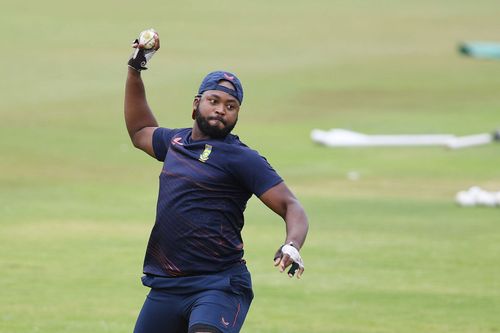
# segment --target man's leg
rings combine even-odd
[[[181,307],[183,300],[179,295],[172,295],[160,290],[151,289],[151,290],[145,301],[138,318],[135,326],[134,333],[187,333],[187,321],[183,314]]]
[[[212,290],[199,293],[197,296],[192,308],[189,320],[189,333],[236,333],[240,331],[247,313],[252,299],[245,294],[237,294],[230,292],[218,290]]]

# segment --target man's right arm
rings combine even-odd
[[[139,71],[129,67],[126,81],[125,94],[124,109],[126,126],[131,140],[135,147],[144,151],[153,157],[155,157],[152,141],[153,133],[158,126],[157,122],[147,102],[144,85]]]

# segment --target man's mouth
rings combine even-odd
[[[219,117],[212,117],[208,118],[209,122],[211,120],[216,120],[220,122],[225,125],[226,125],[226,124],[223,118]]]

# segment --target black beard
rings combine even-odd
[[[214,117],[206,118],[202,116],[199,110],[199,105],[195,112],[195,119],[198,126],[201,131],[206,135],[212,138],[219,139],[226,137],[234,128],[237,122],[237,120],[231,125],[227,125],[226,121],[220,118]],[[212,119],[217,119],[223,123],[225,127],[221,129],[219,127],[210,125],[208,121]]]

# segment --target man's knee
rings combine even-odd
[[[196,324],[192,326],[189,329],[188,333],[223,333],[219,329],[213,326],[205,324]]]

